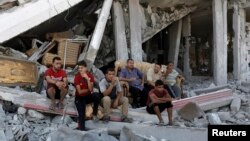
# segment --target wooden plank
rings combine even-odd
[[[36,63],[29,61],[17,59],[15,59],[12,57],[10,57],[0,56],[0,84],[6,86],[28,85],[36,85],[38,78],[38,72]]]

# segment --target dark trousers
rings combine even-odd
[[[167,108],[172,108],[173,106],[171,102],[168,102],[164,103],[154,104],[147,106],[146,111],[151,114],[156,114],[154,110],[154,107],[157,106],[159,107],[160,112],[162,112]]]
[[[92,93],[92,94],[85,96],[76,96],[75,99],[75,104],[78,112],[78,116],[79,128],[81,130],[85,130],[85,120],[86,116],[85,118],[86,108],[86,104],[94,103],[93,111],[93,115],[96,116],[97,114],[98,108],[100,101],[100,97],[99,93]]]
[[[139,104],[138,99],[139,95],[140,97],[140,105],[141,107],[146,106],[146,104],[148,97],[148,92],[145,88],[142,90],[139,89],[135,87],[131,86],[130,85],[129,92],[130,92],[133,99],[133,104],[137,104],[137,105]]]

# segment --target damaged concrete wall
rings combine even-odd
[[[234,32],[233,45],[234,65],[233,67],[234,69],[234,78],[238,80],[241,80],[246,81],[247,79],[246,74],[248,70],[247,58],[246,39],[246,29],[245,25],[246,21],[246,16],[245,9],[242,8],[242,4],[245,4],[240,2],[236,1],[235,0],[233,7],[233,28]]]

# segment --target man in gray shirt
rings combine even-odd
[[[112,68],[108,68],[105,74],[105,78],[101,80],[100,84],[99,82],[99,87],[103,97],[101,101],[102,104],[104,109],[104,116],[103,120],[106,122],[109,121],[110,110],[111,106],[112,108],[116,108],[121,105],[122,105],[122,121],[127,122],[132,122],[132,119],[128,118],[128,106],[129,102],[127,97],[123,97],[121,88],[120,83],[117,77],[115,77],[115,70]]]

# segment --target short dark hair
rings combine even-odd
[[[167,65],[171,64],[175,64],[171,61],[169,61],[168,60]]]
[[[61,58],[57,56],[52,59],[52,63],[54,63],[56,59],[57,60],[61,60]]]
[[[127,63],[130,61],[135,61],[131,58],[129,58],[128,60],[127,58]]]
[[[155,62],[155,66],[156,65],[162,66],[161,65],[159,62]]]
[[[108,68],[105,72],[107,75],[108,73],[109,72],[114,72],[116,70],[113,68]]]
[[[158,80],[155,82],[155,86],[159,86],[164,85],[163,81],[162,80]]]
[[[77,63],[78,66],[82,66],[87,67],[87,63],[83,60]]]

